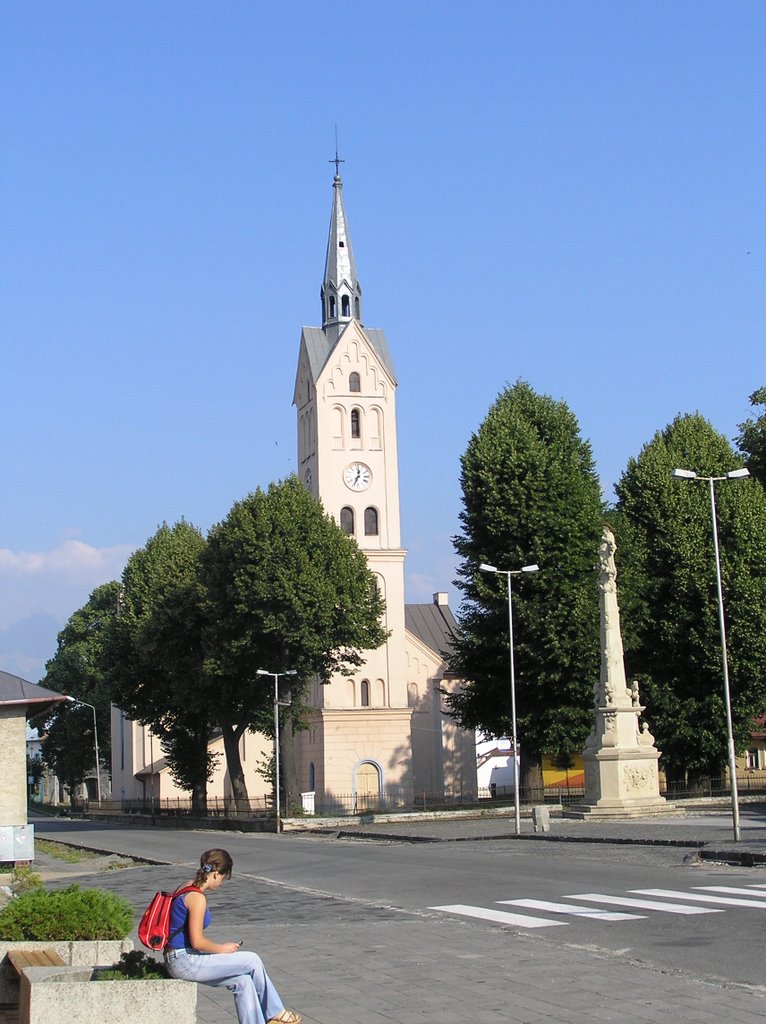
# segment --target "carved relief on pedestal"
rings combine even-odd
[[[603,713],[604,725],[604,733],[602,741],[603,746],[608,747],[612,747],[616,745],[617,739],[617,713],[613,711],[608,711]]]
[[[624,765],[623,778],[624,786],[626,790],[645,790],[651,781],[651,772],[646,769],[649,766],[640,768],[632,765]]]

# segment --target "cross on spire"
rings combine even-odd
[[[335,157],[328,162],[335,163],[335,175],[337,179],[339,176],[339,164],[346,162],[338,156],[338,138],[337,125],[335,128]]]

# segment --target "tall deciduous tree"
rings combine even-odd
[[[766,488],[766,387],[762,387],[754,392],[750,397],[750,404],[755,407],[760,406],[764,408],[761,414],[755,418],[750,418],[738,426],[740,433],[736,439],[737,446],[744,455],[746,460],[746,464],[751,474]]]
[[[722,675],[722,658],[709,485],[705,482],[673,479],[673,468],[691,469],[702,476],[719,476],[742,465],[729,442],[698,414],[680,416],[658,433],[628,465],[617,487],[618,501],[615,520],[618,546],[620,600],[627,669],[640,679],[642,699],[669,777],[675,779],[720,772],[727,759],[726,727]],[[747,743],[754,716],[766,709],[766,499],[762,486],[753,479],[720,482],[715,490],[735,736],[740,749]]]
[[[43,686],[86,702],[96,708],[96,718],[101,766],[110,766],[110,702],[109,687],[103,673],[102,652],[106,632],[116,613],[119,583],[111,582],[96,588],[85,605],[72,614],[64,628],[58,635],[56,654],[47,663]],[[42,759],[64,783],[71,792],[95,771],[95,743],[93,713],[90,708],[73,704],[58,704],[47,722],[37,724],[44,733],[42,743]]]
[[[477,432],[473,435],[461,462],[463,508],[460,517],[463,533],[453,540],[461,560],[457,585],[464,594],[452,667],[469,682],[463,691],[448,699],[455,717],[465,727],[480,728],[497,737],[510,732],[511,714],[506,577],[480,572],[479,563],[488,563],[504,570],[517,570],[526,564],[539,563],[539,574],[513,577],[514,641],[518,727],[523,771],[528,781],[539,767],[542,753],[565,754],[582,748],[589,729],[593,687],[599,676],[599,627],[596,567],[603,508],[590,445],[580,437],[577,420],[566,404],[537,394],[521,380],[501,393]]]
[[[361,651],[378,647],[386,638],[380,623],[384,604],[364,555],[295,477],[255,492],[234,505],[226,519],[212,529],[203,558],[203,580],[205,589],[207,669],[215,696],[214,709],[223,732],[227,764],[235,798],[246,802],[248,794],[239,755],[239,740],[248,727],[273,735],[273,680],[256,674],[259,668],[272,672],[297,670],[296,682],[292,689],[295,713],[299,711],[303,683],[316,674],[322,679],[362,664]]]
[[[140,724],[150,726],[159,739],[172,776],[181,788],[191,790],[193,809],[202,814],[206,808],[206,788],[215,763],[208,746],[215,720],[215,693],[211,692],[204,672],[202,647],[203,621],[199,583],[199,564],[206,542],[197,528],[183,520],[170,527],[164,523],[141,549],[131,555],[123,575],[119,615],[112,625],[105,648],[105,662],[111,682],[113,702]]]

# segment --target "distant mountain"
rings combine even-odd
[[[0,630],[0,669],[19,676],[31,682],[39,682],[45,674],[45,663],[55,654],[57,635],[62,627],[61,623],[48,613],[39,610]]]

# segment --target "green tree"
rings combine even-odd
[[[642,699],[669,779],[681,779],[720,772],[727,759],[727,748],[718,603],[709,490],[707,482],[673,479],[673,468],[690,469],[702,476],[721,475],[742,465],[729,442],[698,414],[680,416],[658,433],[629,464],[616,489],[618,497],[615,519],[620,574],[618,580],[626,663],[629,675],[640,678]],[[766,709],[766,498],[760,483],[746,479],[721,482],[715,490],[727,633],[728,660],[736,745],[741,749],[748,740],[754,716]]]
[[[762,406],[763,410],[757,418],[751,418],[739,425],[740,434],[735,439],[740,452],[745,456],[746,465],[750,472],[766,488],[766,387],[762,387],[754,392],[749,399],[752,406]]]
[[[305,685],[313,675],[327,680],[332,673],[349,671],[362,663],[362,651],[380,646],[386,635],[380,623],[384,605],[365,556],[294,476],[236,502],[225,520],[211,530],[202,560],[207,625],[205,643],[214,710],[223,733],[227,765],[235,798],[247,802],[248,795],[239,755],[239,740],[248,727],[273,736],[273,680],[256,675],[258,669],[279,672],[295,669],[297,673],[292,690],[293,716],[300,716]]]
[[[202,646],[203,620],[198,573],[205,540],[197,528],[183,520],[171,527],[164,523],[141,549],[133,553],[123,573],[119,616],[114,620],[105,645],[104,664],[109,675],[113,702],[134,720],[150,727],[159,740],[173,778],[181,788],[191,791],[193,808],[198,814],[206,811],[206,790],[216,759],[208,750],[214,722],[215,693],[210,690],[204,671]]]
[[[461,459],[462,534],[453,540],[461,560],[456,583],[464,595],[451,667],[468,682],[464,690],[447,699],[453,715],[466,728],[480,728],[494,736],[510,734],[511,702],[509,679],[507,577],[480,572],[479,563],[489,563],[505,570],[519,570],[524,564],[539,563],[539,574],[514,577],[513,606],[518,731],[525,779],[531,782],[545,751],[561,756],[582,748],[590,725],[593,685],[599,676],[599,621],[596,568],[603,509],[590,445],[580,437],[577,420],[566,404],[536,393],[522,380],[500,394]]]
[[[95,588],[85,605],[72,614],[64,628],[58,635],[56,654],[46,663],[46,674],[41,683],[45,687],[95,706],[101,766],[109,769],[111,746],[109,687],[103,673],[102,654],[106,632],[116,613],[119,583],[111,582]],[[90,708],[72,703],[58,704],[47,720],[35,722],[43,736],[41,746],[43,761],[59,778],[72,794],[95,770],[95,745],[93,714]]]

